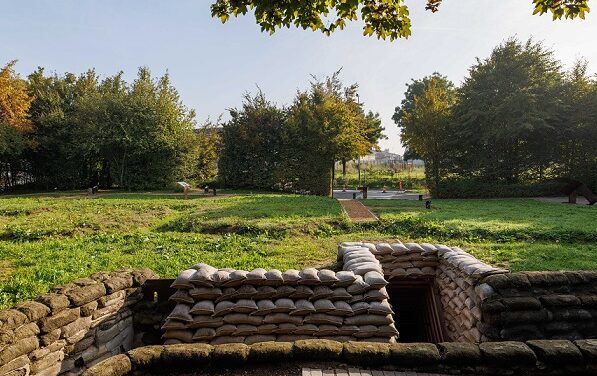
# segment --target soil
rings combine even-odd
[[[358,200],[339,200],[340,203],[349,217],[353,222],[377,221],[378,219],[373,213]]]

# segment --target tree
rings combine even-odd
[[[220,121],[213,123],[208,120],[199,128],[195,130],[197,139],[198,149],[196,171],[197,175],[196,178],[199,183],[210,182],[214,180],[218,174],[218,160],[220,152],[221,142],[221,128]]]
[[[337,29],[343,29],[347,22],[358,20],[360,12],[360,19],[364,22],[363,34],[367,36],[375,35],[379,38],[394,40],[398,38],[408,38],[411,34],[411,25],[408,8],[402,0],[314,0],[310,1],[296,0],[273,1],[269,0],[216,0],[211,6],[212,16],[218,18],[223,22],[229,21],[230,16],[246,15],[250,10],[254,12],[256,22],[262,30],[271,33],[280,28],[294,26],[315,31],[320,31],[328,35]],[[550,12],[554,19],[584,17],[589,10],[588,0],[533,0],[534,8],[533,14],[542,14]],[[435,13],[443,0],[427,0],[426,9]]]
[[[409,84],[403,100],[401,106],[396,108],[393,118],[401,130],[401,140],[408,150],[421,157],[425,160],[427,181],[433,193],[438,195],[445,161],[449,152],[448,141],[450,134],[449,126],[452,115],[452,108],[456,99],[456,91],[453,84],[444,76],[435,73],[420,80],[414,80]]]

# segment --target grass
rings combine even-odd
[[[412,170],[393,171],[392,169],[382,165],[369,165],[363,164],[361,171],[361,184],[373,188],[380,189],[385,186],[389,189],[397,189],[400,181],[402,181],[404,189],[415,191],[426,191],[425,182],[425,176],[424,167],[413,167]],[[342,174],[341,168],[336,170],[335,186],[341,187],[345,184],[349,187],[354,187],[358,186],[358,172],[354,166],[349,166],[345,178]]]
[[[543,203],[531,200],[434,200],[432,210],[426,210],[420,201],[367,200],[366,204],[381,217],[380,223],[356,225],[347,220],[337,201],[320,197],[273,194],[244,194],[214,197],[197,195],[186,201],[173,194],[102,194],[93,198],[72,193],[0,197],[0,307],[5,307],[43,293],[53,286],[102,270],[111,270],[123,267],[150,267],[164,277],[174,277],[183,269],[197,262],[205,262],[215,266],[248,269],[259,267],[285,269],[309,266],[335,267],[336,244],[342,241],[362,239],[379,240],[395,239],[438,242],[462,246],[488,263],[522,270],[597,269],[597,229],[594,225],[595,208]]]

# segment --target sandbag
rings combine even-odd
[[[191,283],[190,279],[194,274],[197,271],[194,269],[189,269],[182,271],[177,277],[170,287],[172,288],[179,289],[190,289],[194,287],[195,286]]]
[[[195,273],[190,277],[190,282],[196,286],[209,287],[213,287],[213,274],[218,270],[206,264],[198,264],[201,265],[197,269]]]
[[[185,343],[191,343],[193,340],[193,331],[187,330],[166,330],[162,336],[162,338],[167,339],[173,339],[181,341]]]
[[[305,317],[306,318],[302,321],[306,324],[312,324],[316,325],[329,324],[338,326],[342,325],[343,321],[343,317],[334,316],[326,314],[319,313],[315,313]]]
[[[318,278],[322,284],[327,285],[332,285],[338,282],[339,281],[337,277],[335,271],[323,269],[318,271]]]
[[[278,326],[274,331],[275,334],[281,335],[285,335],[294,334],[297,328],[297,324],[287,323],[282,323],[278,325]]]
[[[224,336],[220,337],[217,337],[213,339],[210,343],[212,345],[218,345],[232,343],[244,343],[245,337],[239,336]]]
[[[295,316],[291,316],[286,313],[273,313],[268,315],[263,318],[263,324],[272,324],[291,323],[297,325],[302,325],[303,321],[302,317]]]
[[[370,307],[369,308],[368,313],[374,315],[385,315],[392,314],[394,313],[391,306],[388,301],[389,300],[384,300],[381,302],[377,302],[375,301],[370,303]]]
[[[184,290],[180,289],[182,290],[177,290],[171,297],[170,295],[169,301],[171,301],[177,303],[193,304],[194,303],[194,299],[189,295],[187,290]]]
[[[380,336],[386,337],[391,337],[398,336],[399,334],[394,324],[390,324],[386,325],[378,326],[378,331],[377,335]]]
[[[336,276],[338,280],[333,286],[336,287],[345,287],[350,285],[355,282],[356,277],[353,272],[349,271],[341,271],[336,273]]]
[[[222,290],[219,288],[197,287],[189,290],[189,294],[195,299],[204,300],[214,300],[222,295]]]
[[[225,324],[222,318],[205,315],[199,315],[193,317],[193,321],[188,324],[188,328],[194,329],[201,328],[217,328]]]
[[[233,311],[239,313],[250,313],[254,312],[258,310],[258,306],[257,305],[253,300],[245,299],[241,299],[236,302],[234,306]]]
[[[236,270],[232,272],[230,272],[228,280],[224,285],[226,287],[234,287],[242,285],[246,280],[248,272],[246,271],[240,270]]]
[[[224,323],[238,325],[244,324],[253,325],[257,326],[262,324],[263,320],[261,316],[250,315],[242,313],[231,313],[224,316],[223,319]]]
[[[257,334],[257,326],[244,324],[242,324],[237,326],[237,330],[233,333],[233,335],[238,336],[244,336],[253,335]]]
[[[313,339],[313,337],[311,336],[303,335],[299,335],[293,334],[295,335],[280,335],[276,338],[276,342],[295,342],[300,340],[309,339]]]
[[[187,323],[185,322],[180,321],[171,319],[167,319],[164,323],[161,328],[163,331],[168,330],[183,330],[187,329]]]
[[[270,300],[265,299],[267,300],[259,300],[257,303],[257,311],[252,312],[252,315],[259,316],[264,316],[271,313],[275,310],[276,307],[274,303]]]
[[[319,329],[317,333],[316,332],[316,336],[333,336],[338,335],[338,327],[334,325],[322,324],[323,325],[319,325]]]
[[[375,290],[371,290],[365,293],[364,296],[364,301],[370,302],[375,301],[383,301],[383,300],[388,298],[385,288],[381,288],[383,289]]]
[[[337,335],[344,336],[351,336],[359,330],[359,327],[354,325],[343,325],[338,328],[338,332]]]
[[[266,335],[273,334],[276,329],[277,329],[278,325],[276,324],[263,324],[259,326],[257,326],[257,333],[260,334]]]
[[[290,269],[282,273],[284,285],[296,285],[301,278],[300,276],[300,272],[298,270]]]
[[[291,312],[290,311],[290,315],[295,316],[303,316],[307,315],[316,311],[316,310],[312,303],[307,300],[303,299],[302,299],[295,301],[295,308],[296,309]]]
[[[237,330],[237,326],[235,325],[229,324],[225,324],[215,329],[216,331],[216,335],[219,336],[227,336],[231,335]]]
[[[238,288],[237,288],[236,292],[233,297],[235,299],[252,299],[257,292],[257,290],[254,286],[248,285],[243,285]]]
[[[274,297],[276,295],[277,291],[274,287],[270,286],[261,286],[257,288],[257,292],[252,296],[252,299],[256,300],[265,299],[270,299]]]
[[[313,296],[309,299],[314,300],[324,299],[328,298],[333,295],[333,291],[330,287],[326,286],[317,286],[313,288]]]
[[[215,303],[226,300],[231,300],[235,299],[236,293],[236,288],[231,287],[227,287],[222,289],[222,295],[221,295],[215,299]]]
[[[202,300],[194,304],[190,310],[190,314],[195,315],[210,315],[214,314],[215,311],[215,307],[213,301],[209,300]]]
[[[300,285],[318,285],[321,283],[320,282],[317,269],[313,268],[306,268],[302,270],[301,270],[299,274],[300,278],[298,281],[299,286]]]
[[[190,313],[190,306],[186,304],[178,303],[174,308],[167,318],[169,319],[181,321],[185,322],[189,322],[193,321],[193,318]]]
[[[369,285],[371,289],[379,289],[385,287],[388,283],[384,278],[382,274],[376,271],[373,271],[366,273],[363,279],[365,283]]]
[[[330,300],[326,299],[322,299],[313,302],[313,305],[317,313],[324,313],[332,311],[336,310],[334,305]]]
[[[380,243],[376,245],[374,249],[370,249],[371,252],[375,255],[389,255],[391,254],[393,250],[389,243]]]
[[[267,285],[272,286],[278,286],[282,284],[283,282],[283,277],[281,271],[277,270],[278,269],[273,269],[265,273],[265,277],[267,282]]]
[[[257,334],[259,335],[255,335],[247,336],[244,341],[245,344],[250,345],[257,343],[264,342],[271,342],[276,341],[276,336],[272,335],[265,335]]]
[[[355,281],[349,286],[346,289],[349,294],[353,295],[362,294],[369,290],[370,288],[369,284],[366,283],[363,279],[361,275],[356,275]]]
[[[285,298],[279,298],[273,303],[276,307],[273,312],[278,313],[288,313],[295,310],[296,308],[294,303],[291,299]]]
[[[298,325],[295,330],[294,334],[301,335],[312,335],[318,332],[319,328],[317,325],[309,324],[306,324],[302,325]]]
[[[197,341],[209,341],[215,337],[216,336],[216,332],[217,331],[212,328],[200,328],[195,331],[195,332],[192,338],[192,340]]]
[[[351,307],[347,302],[343,301],[337,301],[333,303],[333,304],[335,308],[334,310],[328,313],[337,316],[343,316],[341,317],[349,316],[353,315],[353,311]]]
[[[265,269],[261,268],[257,268],[246,274],[247,279],[246,280],[247,283],[257,285],[263,285],[266,280],[265,273],[267,272]]]
[[[362,325],[364,326],[359,326],[359,330],[353,334],[354,337],[361,338],[375,337],[376,336],[378,332],[378,328],[376,326],[372,325]]]
[[[212,274],[212,279],[214,287],[215,286],[222,286],[226,284],[230,279],[230,272],[225,270],[218,270],[218,271]]]
[[[314,294],[312,289],[311,288],[307,286],[301,285],[302,286],[297,286],[295,292],[290,295],[290,298],[295,299],[310,299],[313,295]]]
[[[224,316],[225,315],[233,312],[235,305],[236,304],[230,301],[223,301],[218,303],[217,303],[214,308],[213,316],[216,317]]]
[[[377,326],[381,325],[385,325],[393,323],[393,319],[391,315],[381,316],[383,315],[357,315],[359,316],[348,317],[344,319],[344,324],[349,325],[363,326],[368,325],[373,325]]]
[[[350,305],[354,316],[368,313],[369,307],[370,309],[370,304],[365,302],[358,302]]]
[[[360,264],[355,268],[351,270],[356,274],[354,275],[364,275],[369,272],[372,271],[376,271],[380,273],[382,273],[383,272],[381,267],[379,263],[369,262],[370,263],[366,263]]]
[[[296,290],[295,288],[291,286],[284,285],[277,288],[275,294],[271,297],[274,298],[287,298],[291,296]]]
[[[342,300],[349,300],[353,297],[352,296],[351,294],[347,292],[346,288],[342,287],[333,288],[332,295],[328,298],[333,301]]]

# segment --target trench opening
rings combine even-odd
[[[423,342],[438,343],[444,341],[444,325],[443,316],[440,309],[441,305],[432,279],[426,280],[405,280],[393,280],[387,287],[389,297],[389,301],[394,311],[394,319],[397,328],[400,334],[398,342]]]

